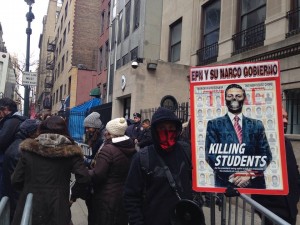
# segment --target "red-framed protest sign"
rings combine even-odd
[[[263,61],[265,62],[245,63],[199,67],[191,67],[190,72],[190,88],[192,136],[191,134],[192,148],[193,178],[193,189],[197,191],[212,192],[225,192],[227,187],[236,188],[240,193],[253,194],[262,194],[283,195],[288,193],[288,188],[282,112],[280,76],[279,61]]]

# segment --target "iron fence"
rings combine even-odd
[[[5,197],[2,197],[0,204],[0,224],[3,225],[9,225],[10,223],[10,209],[9,198],[7,196],[3,196]]]
[[[198,65],[204,65],[215,62],[217,61],[219,45],[218,46],[218,42],[215,43],[204,47],[204,48],[199,49],[197,52],[198,58]]]
[[[32,223],[32,204],[33,194],[31,193],[30,192],[27,196],[24,209],[23,212],[21,223],[20,225],[31,225]]]
[[[300,33],[300,8],[297,8],[297,9],[287,12],[287,16],[286,16],[288,20],[288,34],[287,32],[286,37],[289,37],[297,34]]]
[[[244,225],[265,224],[266,218],[271,221],[275,225],[290,225],[286,221],[282,219],[278,216],[249,197],[249,196],[242,194],[236,197],[227,197],[223,194],[207,193],[209,199],[209,203],[208,208],[204,207],[203,209],[206,217],[206,223],[209,219],[211,225],[221,224],[222,225]],[[261,214],[260,218],[257,213]]]
[[[189,111],[190,107],[188,102],[184,102],[186,103],[178,103],[178,106],[176,107],[169,107],[167,108],[171,110],[175,113],[182,123],[187,122],[189,119]],[[150,108],[146,109],[141,109],[140,112],[142,116],[142,118],[147,119],[151,119],[154,113],[156,112],[157,108]]]
[[[234,43],[234,48],[233,55],[238,54],[245,51],[261,46],[264,44],[265,36],[265,26],[264,22],[263,22],[256,25],[242,31],[234,35],[233,35],[232,39]]]

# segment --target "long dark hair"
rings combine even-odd
[[[74,143],[74,141],[70,136],[68,130],[67,125],[65,121],[62,117],[58,116],[52,116],[43,121],[42,122],[39,127],[39,134],[43,134],[47,133],[58,134],[65,136],[73,143]]]

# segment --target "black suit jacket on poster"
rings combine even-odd
[[[258,166],[254,168],[244,168],[246,167],[241,168],[240,165],[234,166],[229,166],[229,170],[224,169],[224,167],[217,167],[215,166],[218,161],[217,156],[222,157],[226,154],[215,154],[209,153],[210,148],[212,144],[222,144],[223,149],[226,143],[228,146],[232,143],[239,143],[235,130],[228,114],[224,116],[208,121],[206,139],[205,146],[206,160],[210,166],[214,170],[215,178],[215,187],[224,187],[233,186],[233,184],[228,181],[230,175],[236,172],[241,171],[249,170],[256,172],[257,176],[251,180],[250,184],[245,188],[257,188],[261,189],[266,188],[263,172],[267,167],[272,160],[272,156],[265,132],[264,126],[260,120],[253,119],[243,116],[242,119],[242,141],[245,145],[244,150],[245,148],[244,154],[227,154],[229,156],[240,156],[244,155],[251,156],[266,156],[266,162],[265,166],[261,167]]]

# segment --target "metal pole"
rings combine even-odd
[[[32,7],[33,6],[29,5],[29,11],[26,15],[28,26],[26,30],[27,38],[26,57],[26,64],[25,71],[28,72],[29,72],[30,62],[30,35],[32,34],[31,23],[34,18],[34,14],[32,12]],[[30,86],[26,85],[24,87],[24,116],[29,116],[29,102]]]

